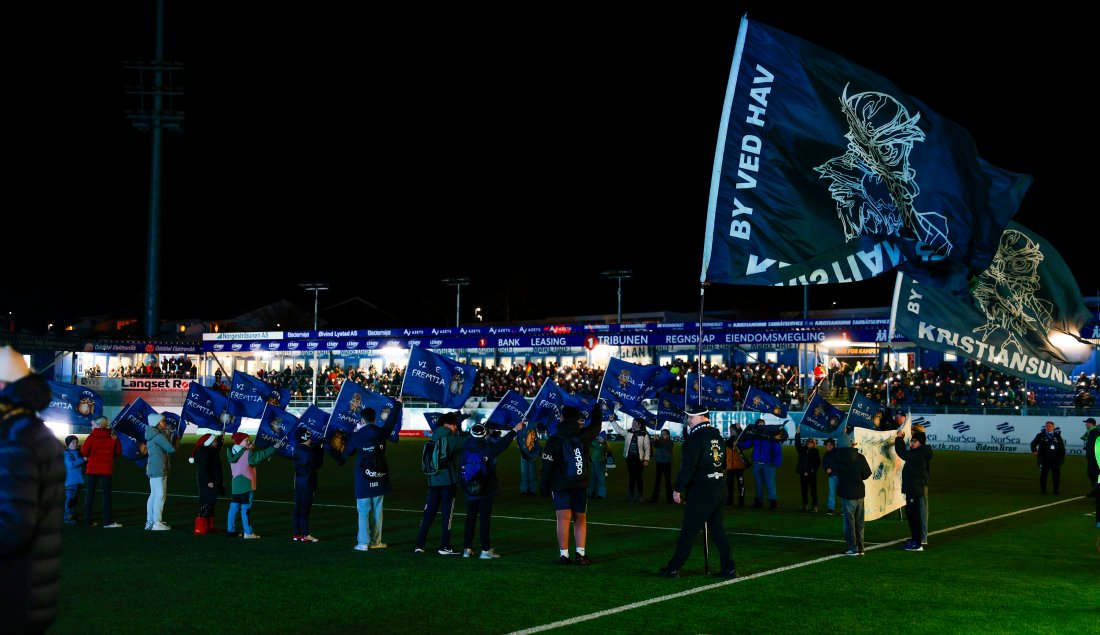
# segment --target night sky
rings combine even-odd
[[[462,289],[462,321],[471,322],[477,305],[489,323],[616,312],[616,284],[600,272],[624,267],[635,271],[623,284],[623,312],[699,311],[698,283],[711,173],[722,105],[741,14],[809,40],[882,74],[937,112],[970,130],[984,159],[1035,178],[1016,220],[1053,242],[1074,270],[1085,295],[1097,294],[1093,203],[1087,194],[1094,131],[1083,84],[1092,82],[1094,26],[1073,16],[1024,13],[971,18],[922,5],[903,15],[852,2],[806,11],[801,3],[730,3],[723,9],[563,10],[563,6],[373,10],[333,6],[168,2],[166,59],[183,62],[185,132],[165,139],[161,317],[223,319],[283,298],[312,310],[313,297],[297,284],[327,281],[320,310],[357,295],[385,311],[371,323],[333,326],[446,326],[454,323],[455,293],[440,278],[467,275],[472,283]],[[9,120],[8,243],[18,243],[0,287],[0,310],[14,313],[19,328],[42,332],[47,325],[94,314],[142,315],[144,304],[150,137],[132,129],[124,113],[136,104],[122,92],[137,79],[122,61],[153,58],[153,2],[124,2],[10,17],[15,55],[8,84],[15,115]],[[707,310],[801,311],[802,289],[715,286],[707,290]],[[894,276],[877,280],[809,289],[809,308],[888,306]]]

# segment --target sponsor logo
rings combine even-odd
[[[442,346],[443,342],[443,340],[439,339],[432,339],[434,340],[430,340],[429,345],[430,347],[435,348]]]
[[[330,341],[326,342],[326,348],[330,350],[335,349],[339,346],[339,342],[335,341]]]
[[[270,342],[267,347],[270,350],[278,350],[280,347],[280,343],[278,342]]]
[[[319,342],[313,341],[309,341],[311,342],[307,342],[306,347],[309,350],[314,350],[318,348],[319,344]]]
[[[287,345],[287,349],[290,350],[296,350],[299,348],[300,344],[299,342],[288,342]]]
[[[249,349],[253,351],[259,350],[262,348],[262,344],[258,342],[254,342],[249,344]]]
[[[224,348],[224,344],[220,343],[217,343],[213,345],[213,351],[217,352],[218,351],[222,351]]]
[[[238,351],[242,350],[244,344],[240,343],[233,343],[229,348],[233,351]]]
[[[1016,428],[1006,421],[997,425],[995,428],[1003,434],[1007,434],[1011,432]]]
[[[959,421],[950,427],[960,433],[964,433],[970,430],[971,427],[963,421]]]
[[[352,350],[358,349],[359,347],[359,342],[356,340],[349,340],[346,344],[347,349]]]

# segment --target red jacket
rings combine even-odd
[[[113,438],[109,430],[105,428],[94,428],[81,447],[81,454],[88,459],[86,470],[86,474],[93,475],[112,475],[114,458],[121,455],[121,445],[117,438]]]

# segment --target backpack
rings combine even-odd
[[[443,454],[443,446],[434,439],[429,439],[424,445],[422,449],[421,462],[421,469],[423,474],[430,476],[446,469],[446,459]]]
[[[562,437],[562,468],[566,482],[575,485],[588,485],[590,473],[590,458],[586,452],[582,441],[578,436]]]
[[[463,454],[460,476],[463,487],[466,494],[474,496],[480,495],[488,480],[486,466],[489,459],[478,452],[468,451]]]

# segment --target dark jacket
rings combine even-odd
[[[686,496],[699,492],[709,492],[725,488],[725,440],[717,429],[704,422],[686,430],[686,437],[681,450],[681,466],[675,481],[674,490]]]
[[[199,504],[215,504],[218,496],[225,494],[223,469],[220,458],[220,450],[222,446],[220,442],[215,441],[210,445],[202,445],[194,451],[194,464],[196,468],[196,478],[199,491]],[[213,483],[213,487],[208,487],[209,483]]]
[[[427,476],[429,487],[445,487],[455,485],[459,482],[459,475],[457,463],[463,447],[466,437],[458,433],[453,433],[444,425],[440,425],[433,432],[432,437],[446,461],[446,466],[440,465],[441,469],[437,472]]]
[[[358,454],[356,466],[355,489],[355,499],[371,498],[387,494],[390,490],[391,484],[385,451],[386,443],[398,421],[401,421],[402,404],[398,402],[382,427],[372,424],[364,425],[352,433],[344,452],[345,458]]]
[[[580,430],[580,422],[576,420],[562,420],[555,433],[546,442],[542,455],[543,462],[540,477],[540,493],[547,497],[551,491],[558,492],[587,489],[591,482],[591,469],[606,469],[606,465],[595,466],[590,464],[588,481],[581,483],[571,483],[566,480],[564,467],[563,438],[578,436],[583,447],[582,451],[585,458],[591,462],[592,442],[602,427],[597,421]]]
[[[66,470],[63,458],[64,447],[35,413],[49,405],[51,392],[47,382],[38,375],[31,375],[7,385],[0,393],[0,532],[0,587],[3,591],[3,599],[0,603],[0,630],[6,633],[41,632],[51,626],[56,618],[58,606],[62,516]]]
[[[923,443],[915,450],[910,449],[903,437],[896,437],[895,442],[895,453],[905,462],[902,472],[902,493],[911,496],[924,496],[924,489],[928,483],[930,463],[934,453],[931,448]]]
[[[864,481],[871,476],[872,472],[866,459],[857,449],[849,447],[834,450],[827,453],[833,469],[833,473],[837,478],[836,490],[839,497],[843,499],[852,500],[864,499],[866,492]]]
[[[815,475],[817,470],[821,468],[821,461],[818,449],[815,447],[811,449],[801,442],[800,434],[795,434],[795,447],[798,454],[798,458],[796,466],[796,473],[800,475]]]
[[[479,454],[486,459],[485,474],[480,495],[475,495],[466,494],[466,500],[474,500],[498,496],[500,492],[496,466],[496,459],[508,446],[516,436],[516,430],[509,430],[498,439],[479,438],[471,437],[465,441],[461,455],[468,453]]]
[[[1099,467],[1095,447],[1098,437],[1100,437],[1100,426],[1094,426],[1087,431],[1083,438],[1086,460],[1086,468],[1095,470]]]
[[[1034,438],[1030,445],[1031,452],[1038,452],[1038,460],[1041,465],[1061,465],[1064,461],[1066,451],[1065,444],[1059,432],[1055,431],[1049,435],[1044,429]]]
[[[293,457],[295,473],[295,487],[305,487],[314,492],[318,485],[318,470],[323,465],[324,455],[324,450],[319,442],[311,442],[308,446],[303,443],[295,444]]]

